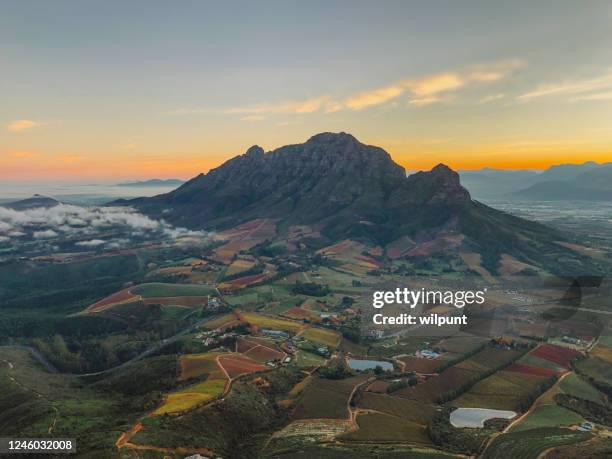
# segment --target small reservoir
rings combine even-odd
[[[483,428],[485,421],[496,418],[511,419],[518,415],[513,411],[509,411],[481,408],[458,408],[450,414],[450,422],[454,427],[461,428]]]

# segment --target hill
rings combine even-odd
[[[555,271],[567,272],[591,266],[588,259],[554,242],[565,240],[564,236],[547,227],[500,212],[471,199],[469,192],[461,186],[458,174],[442,164],[427,172],[420,172],[406,177],[404,168],[395,163],[382,148],[362,144],[348,133],[324,133],[313,136],[306,143],[285,146],[266,153],[260,146],[253,146],[244,154],[236,157],[205,174],[200,174],[172,192],[153,197],[118,201],[114,204],[131,205],[150,216],[161,217],[175,225],[208,230],[224,230],[255,219],[265,218],[274,220],[279,235],[295,225],[310,225],[329,241],[352,239],[383,246],[406,237],[417,243],[454,240],[453,249],[479,253],[493,270],[502,253],[510,254],[521,261]],[[437,245],[444,250],[451,250],[447,243]]]
[[[4,204],[0,207],[10,208],[9,209],[21,211],[29,209],[38,208],[49,208],[54,207],[60,204],[60,202],[52,198],[47,197],[40,195],[36,194],[30,198],[25,199],[12,202]]]

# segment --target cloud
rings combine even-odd
[[[434,95],[443,92],[460,88],[466,84],[468,80],[464,77],[457,73],[445,73],[439,74],[431,75],[415,80],[404,82],[404,85],[411,91],[413,95],[418,97]]]
[[[612,72],[593,78],[578,80],[573,80],[555,83],[540,85],[533,90],[518,96],[519,100],[527,101],[542,97],[579,94],[605,89],[612,88]],[[599,99],[584,99],[587,100],[601,100]]]
[[[0,207],[0,236],[16,238],[30,235],[33,239],[47,239],[60,236],[90,236],[91,238],[75,245],[85,247],[92,247],[106,243],[115,242],[125,246],[126,236],[131,237],[136,236],[156,239],[163,238],[179,239],[186,238],[208,238],[208,233],[201,231],[193,231],[183,228],[173,226],[163,220],[154,220],[128,207],[84,207],[65,204],[61,204],[54,207],[26,209],[21,211]],[[94,236],[102,232],[107,233],[110,228],[113,234],[117,234],[115,240],[104,241]]]
[[[264,103],[247,106],[232,107],[220,110],[216,110],[208,108],[186,108],[171,110],[166,114],[175,115],[218,114],[241,115],[243,121],[257,121],[268,115],[292,115],[316,113],[335,113],[343,110],[358,111],[382,105],[387,104],[404,95],[409,95],[409,105],[419,107],[446,100],[441,94],[459,90],[469,85],[494,82],[502,79],[526,64],[523,60],[511,59],[470,66],[462,69],[425,75],[417,78],[408,78],[389,83],[372,89],[357,92],[351,95],[342,98],[323,95],[299,101],[288,101],[276,103]]]
[[[251,106],[229,108],[222,111],[225,114],[234,114],[250,116],[260,116],[274,114],[306,114],[321,111],[334,111],[337,107],[337,103],[332,100],[330,96],[321,96],[301,101],[286,102],[275,104],[259,104]]]
[[[9,123],[6,127],[7,130],[18,133],[32,128],[42,126],[46,124],[37,122],[27,119],[20,119]]]
[[[399,96],[405,92],[405,88],[398,85],[393,85],[391,86],[385,87],[359,93],[346,99],[343,105],[345,107],[354,110],[360,110],[385,103]]]
[[[38,231],[34,231],[32,236],[36,239],[46,239],[53,238],[58,236],[58,233],[55,231],[50,229],[48,230]]]

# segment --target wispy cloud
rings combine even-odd
[[[585,93],[605,89],[612,88],[612,71],[605,74],[594,78],[578,80],[571,80],[555,83],[540,85],[533,90],[518,96],[518,100],[528,101],[537,98],[552,96],[564,96]],[[600,100],[596,98],[588,100]]]
[[[346,108],[354,110],[361,110],[366,108],[383,104],[399,96],[405,92],[406,88],[400,85],[393,85],[387,87],[379,88],[369,91],[365,91],[357,94],[346,99],[341,106],[342,108]]]
[[[28,119],[22,119],[13,121],[6,125],[6,129],[12,132],[18,133],[37,127],[45,125],[47,123],[38,122]]]
[[[494,94],[483,97],[479,102],[480,104],[484,104],[493,102],[505,98],[505,94],[501,93],[497,93],[499,94]]]
[[[275,103],[264,103],[247,106],[233,107],[219,110],[200,108],[186,108],[172,110],[166,113],[173,115],[222,114],[241,115],[243,121],[256,121],[261,119],[254,116],[320,113],[332,113],[344,110],[357,111],[388,104],[403,96],[408,96],[408,103],[413,106],[420,107],[443,101],[449,99],[443,96],[472,84],[487,83],[503,79],[525,64],[522,60],[514,59],[470,66],[462,69],[426,75],[415,78],[408,78],[396,81],[377,88],[361,91],[346,97],[333,97],[329,95],[324,95],[300,101],[294,101]]]

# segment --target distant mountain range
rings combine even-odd
[[[255,219],[272,219],[276,224],[277,235],[282,235],[301,225],[315,230],[328,243],[345,239],[353,239],[385,247],[401,241],[416,248],[426,246],[446,253],[466,251],[479,253],[483,264],[494,270],[501,256],[507,254],[524,263],[559,272],[582,271],[591,265],[590,259],[556,242],[566,238],[553,229],[498,211],[471,199],[470,193],[460,184],[459,175],[444,165],[439,165],[427,172],[419,172],[407,177],[404,169],[393,161],[388,153],[379,147],[362,144],[348,133],[324,133],[313,136],[306,143],[285,146],[266,153],[261,147],[255,146],[205,174],[200,174],[173,191],[153,197],[115,201],[119,205],[131,205],[150,216],[164,219],[174,225],[197,229],[218,230],[230,228]]]
[[[169,186],[177,187],[181,185],[186,182],[184,180],[176,179],[149,179],[151,180],[139,181],[125,182],[117,184],[118,186],[129,187],[171,187]]]
[[[580,164],[566,164],[553,166],[541,173],[525,170],[512,171],[486,168],[480,170],[460,172],[463,185],[478,199],[492,199],[496,198],[530,200],[571,200],[604,201],[612,199],[612,163],[599,164],[591,161]]]

